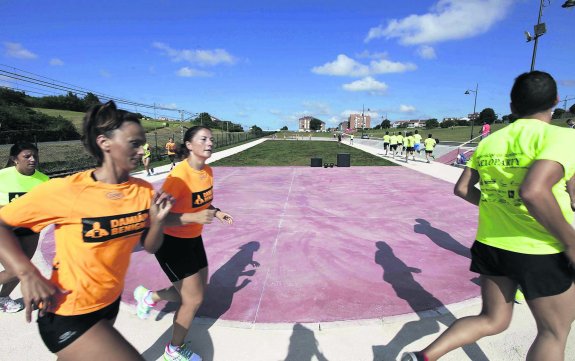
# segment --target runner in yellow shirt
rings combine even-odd
[[[6,167],[0,171],[0,208],[19,198],[37,186],[49,180],[48,176],[45,175],[36,169],[39,161],[37,147],[33,144],[26,142],[18,142],[10,148],[10,154]],[[6,270],[0,272],[0,312],[14,313],[21,310],[25,307],[22,302],[16,301],[10,298],[11,293],[19,283],[17,276],[13,273]],[[27,228],[17,228],[14,231],[23,250],[30,260],[33,256],[37,247],[39,235]]]
[[[461,318],[455,322],[437,339],[421,352],[407,352],[402,356],[401,361],[416,360],[435,361],[453,349],[475,342],[485,336],[495,335],[507,329],[511,321],[516,290],[520,285],[537,326],[537,335],[526,356],[526,360],[564,360],[566,343],[575,315],[575,290],[572,264],[575,260],[575,230],[572,225],[574,215],[566,185],[575,175],[575,157],[567,151],[575,142],[575,131],[550,125],[552,112],[559,100],[555,81],[548,73],[534,71],[517,76],[511,92],[511,112],[519,116],[518,120],[481,141],[458,181],[454,189],[456,195],[479,207],[479,220],[476,240],[471,249],[471,270],[480,274],[483,307],[479,315]],[[479,181],[481,189],[475,187]]]
[[[431,163],[430,162],[429,158],[432,157],[435,161],[435,158],[432,153],[436,145],[436,141],[432,136],[432,134],[429,134],[427,139],[424,140],[425,153],[426,157],[427,163]]]

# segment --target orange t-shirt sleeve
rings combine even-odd
[[[22,227],[31,229],[35,232],[39,232],[48,225],[58,223],[66,214],[70,208],[66,194],[66,183],[65,179],[54,179],[39,185],[21,197],[0,209],[0,218],[7,224],[13,227]]]

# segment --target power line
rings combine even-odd
[[[42,87],[84,95],[91,93],[95,95],[100,99],[112,100],[118,103],[138,107],[157,110],[174,111],[182,111],[191,114],[196,114],[188,111],[176,109],[141,103],[129,100],[90,90],[64,82],[59,81],[36,74],[4,64],[0,64],[0,66],[14,70],[10,71],[0,69],[0,77],[4,77],[27,83],[38,85]]]

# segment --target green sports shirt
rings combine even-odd
[[[468,161],[467,166],[478,171],[480,176],[481,198],[479,206],[479,222],[476,239],[487,245],[514,252],[528,254],[552,254],[562,252],[564,248],[561,242],[554,237],[538,222],[530,214],[519,195],[519,190],[530,167],[536,160],[551,160],[560,163],[564,170],[564,177],[551,189],[567,222],[572,223],[574,215],[570,205],[570,198],[566,190],[566,182],[575,174],[575,158],[570,150],[575,142],[575,130],[557,127],[535,119],[520,119],[482,140],[472,158]]]
[[[0,206],[4,206],[23,195],[36,186],[49,180],[49,177],[36,170],[34,174],[28,176],[21,174],[14,166],[0,169]]]

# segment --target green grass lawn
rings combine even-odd
[[[320,141],[270,140],[241,152],[212,163],[213,166],[310,166],[312,156],[322,158],[322,163],[332,163],[337,164],[337,153],[350,153],[351,166],[394,166],[396,164],[357,149],[335,142]]]

